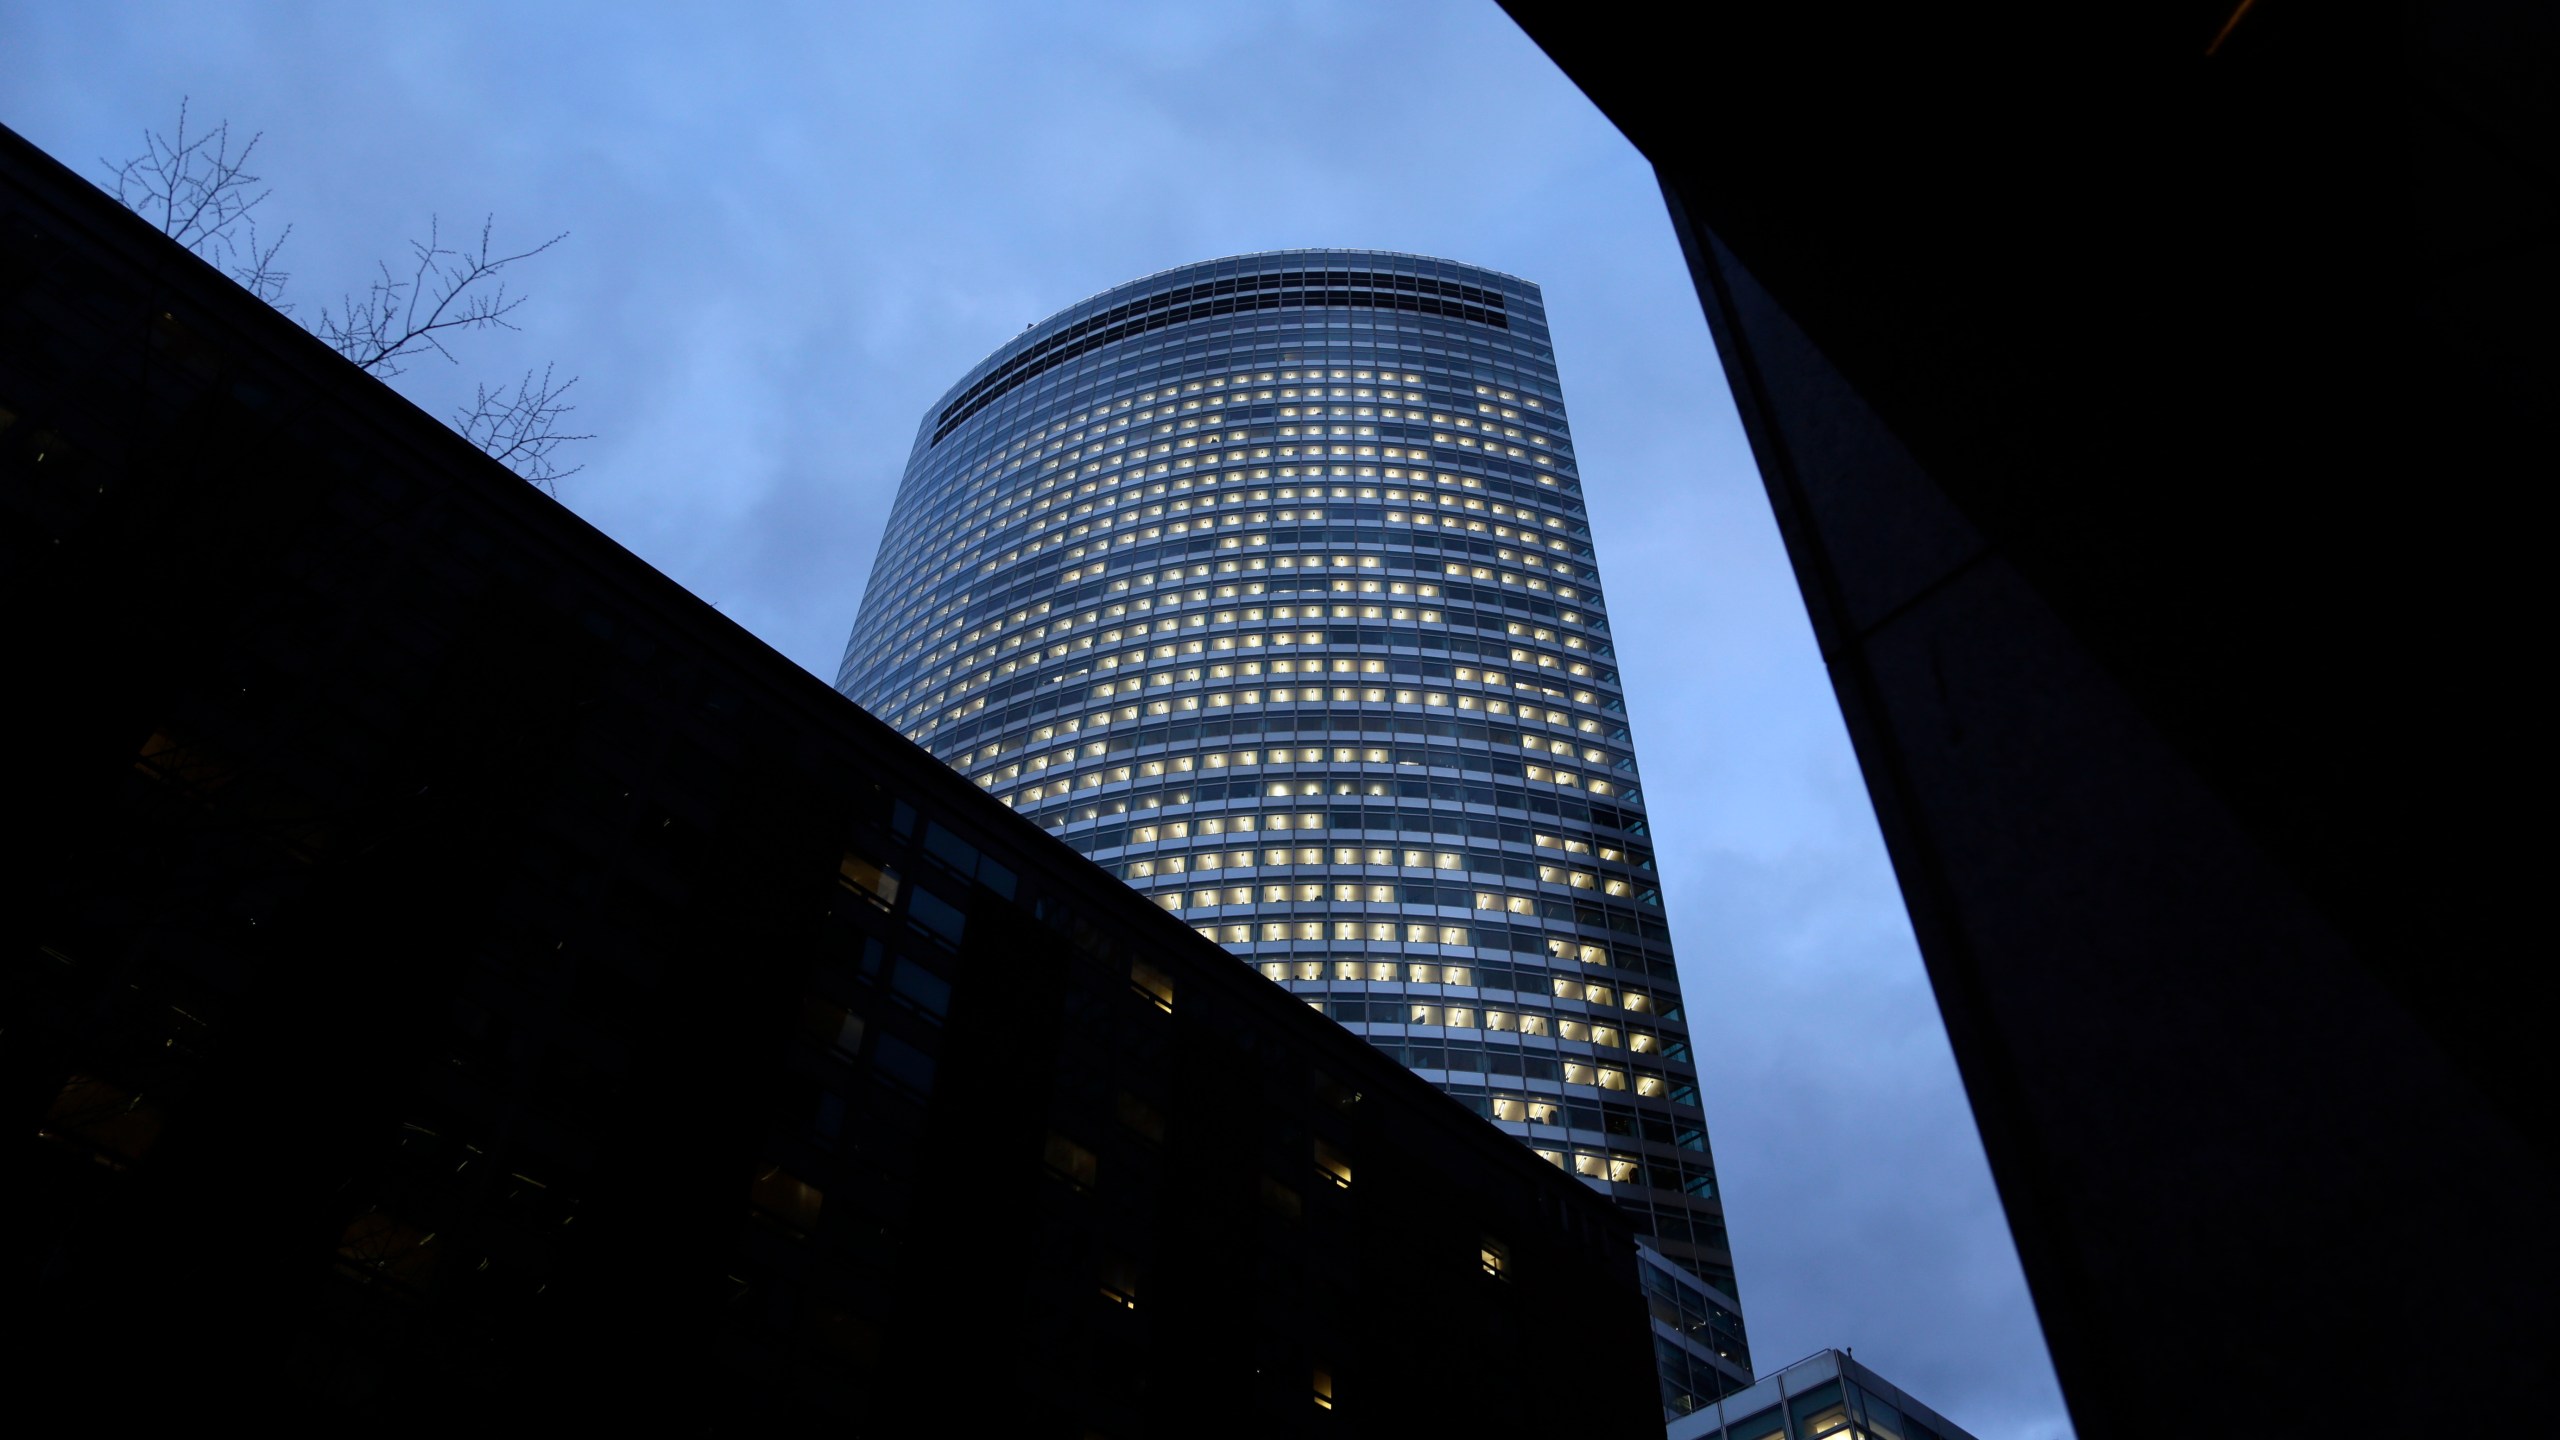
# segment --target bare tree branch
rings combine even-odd
[[[190,141],[187,133],[188,103],[183,97],[174,137],[146,130],[144,153],[119,165],[102,159],[120,201],[149,220],[191,252],[220,262],[234,254],[233,232],[271,192],[247,193],[261,181],[245,169],[263,134],[253,134],[236,155],[231,152],[227,119]]]
[[[410,358],[431,353],[458,364],[445,342],[449,334],[489,328],[515,330],[511,316],[525,301],[507,291],[506,268],[545,252],[568,236],[566,231],[522,252],[492,253],[493,216],[485,221],[475,250],[444,246],[434,217],[426,241],[411,241],[412,263],[405,279],[386,263],[362,295],[346,294],[335,311],[324,305],[309,329],[346,359],[380,378],[399,376]],[[290,276],[277,262],[291,225],[263,245],[252,213],[270,194],[246,167],[263,134],[254,134],[234,153],[227,120],[191,138],[184,98],[173,136],[146,130],[144,152],[120,165],[102,160],[118,199],[193,253],[222,266],[246,289],[282,313],[292,313],[283,295]],[[473,402],[456,410],[453,424],[471,442],[546,491],[584,466],[559,467],[553,453],[563,444],[595,437],[561,432],[560,421],[573,408],[562,400],[577,378],[556,382],[548,365],[537,380],[529,370],[512,391],[479,384]]]
[[[563,443],[594,438],[591,434],[565,434],[559,428],[561,417],[575,408],[561,399],[577,382],[577,376],[555,383],[553,366],[546,366],[537,385],[531,370],[520,380],[511,399],[503,390],[479,384],[473,404],[456,409],[453,427],[485,452],[531,482],[556,495],[556,482],[585,468],[581,465],[560,469],[552,454]]]
[[[235,265],[231,273],[241,285],[280,313],[291,315],[293,307],[282,295],[291,275],[276,265],[277,254],[293,231],[289,223],[272,243],[261,246],[256,226],[253,219],[248,225],[248,237],[241,250],[245,263]]]
[[[509,297],[501,275],[507,266],[542,253],[566,238],[566,231],[524,252],[492,256],[490,242],[493,219],[485,221],[476,252],[441,246],[439,224],[431,217],[430,235],[425,242],[412,241],[414,272],[404,281],[386,263],[363,297],[346,296],[334,316],[325,306],[313,328],[320,338],[368,372],[387,378],[404,373],[403,359],[430,352],[458,364],[443,342],[446,332],[490,328],[517,329],[507,317],[523,304],[523,296]]]

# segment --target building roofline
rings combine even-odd
[[[1543,288],[1537,282],[1518,275],[1466,261],[1419,253],[1355,247],[1293,247],[1215,256],[1167,267],[1101,288],[1056,309],[998,343],[929,403],[925,411],[928,421],[946,408],[991,368],[1015,352],[1016,348],[1079,311],[1126,292],[1142,291],[1181,273],[1233,263],[1312,255],[1372,256],[1458,267],[1526,288],[1543,302]]]

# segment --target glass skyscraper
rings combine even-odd
[[[1290,990],[1619,1203],[1648,1246],[1666,1410],[1681,1412],[1749,1381],[1730,1260],[1635,757],[1540,290],[1522,279],[1437,259],[1368,251],[1300,250],[1205,261],[1117,286],[1025,329],[961,378],[924,416],[838,679],[838,688]]]

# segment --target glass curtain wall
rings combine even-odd
[[[1520,278],[1421,256],[1329,250],[1275,252],[1199,263],[1118,286],[1024,330],[956,383],[924,416],[839,676],[839,689],[1252,965],[1619,1203],[1652,1248],[1735,1304],[1733,1274],[1633,744],[1540,289]],[[1692,1360],[1665,1405],[1683,1411],[1751,1374],[1738,1322],[1656,1330]]]

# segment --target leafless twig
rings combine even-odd
[[[254,134],[234,153],[227,120],[191,138],[188,133],[188,103],[183,97],[174,135],[145,131],[145,151],[121,164],[100,160],[113,179],[113,190],[121,202],[149,220],[187,250],[215,263],[228,265],[243,285],[278,307],[285,275],[274,263],[291,226],[265,247],[259,246],[252,213],[270,194],[246,168],[263,134]],[[238,232],[248,229],[245,251]],[[237,263],[245,252],[248,264]]]
[[[320,338],[366,371],[386,378],[404,373],[403,359],[430,352],[457,363],[443,341],[448,332],[487,328],[516,329],[507,317],[523,304],[523,296],[509,297],[502,274],[507,266],[542,253],[566,237],[566,231],[524,252],[492,256],[490,242],[493,221],[485,221],[476,251],[441,246],[438,223],[431,218],[429,238],[411,243],[415,266],[405,281],[386,263],[363,297],[346,296],[336,314],[324,307],[313,329]]]
[[[379,378],[399,376],[407,360],[429,352],[458,364],[445,343],[449,334],[478,329],[516,329],[510,317],[525,301],[507,291],[506,268],[547,251],[566,237],[566,231],[522,252],[492,253],[493,219],[485,221],[475,250],[444,246],[432,216],[427,240],[411,242],[413,264],[405,279],[387,263],[361,296],[348,293],[334,310],[324,305],[310,330],[345,358]],[[269,197],[246,167],[262,135],[254,134],[234,153],[227,120],[190,137],[184,99],[173,136],[146,130],[144,152],[120,165],[104,161],[116,197],[190,251],[227,268],[242,286],[282,313],[292,313],[283,296],[290,275],[277,262],[291,225],[263,244],[251,213]],[[481,449],[547,491],[583,466],[559,467],[553,455],[559,445],[594,436],[559,432],[560,419],[573,408],[561,399],[577,380],[555,382],[547,365],[538,382],[530,370],[512,391],[479,385],[473,402],[455,411],[454,426]]]
[[[552,454],[563,443],[594,438],[588,434],[565,434],[558,429],[562,416],[575,408],[561,399],[577,382],[577,377],[555,383],[553,367],[545,366],[538,384],[530,370],[519,382],[511,399],[502,388],[477,385],[473,404],[456,409],[453,427],[485,452],[545,490],[556,494],[556,482],[585,468],[581,465],[560,469]]]

